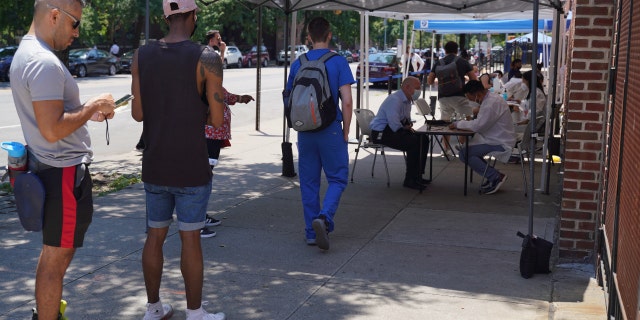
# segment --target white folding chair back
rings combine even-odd
[[[365,109],[355,109],[354,112],[358,126],[360,127],[361,133],[362,134],[368,136],[372,135],[371,134],[371,130],[370,125],[371,121],[375,118],[375,114],[371,110]]]
[[[390,187],[390,177],[388,167],[384,150],[385,146],[381,144],[373,143],[372,141],[370,124],[375,116],[372,110],[364,109],[354,109],[354,113],[356,117],[356,120],[361,132],[358,141],[358,146],[356,149],[356,154],[351,172],[351,182],[353,182],[353,178],[358,157],[360,148],[374,148],[374,157],[371,172],[371,176],[374,177],[374,171],[378,148],[382,157],[384,162],[387,178],[387,186]]]

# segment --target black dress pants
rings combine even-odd
[[[405,179],[415,179],[420,177],[424,172],[429,147],[428,138],[423,136],[422,157],[420,157],[420,136],[411,130],[401,129],[395,132],[393,131],[387,126],[383,132],[381,139],[378,139],[380,133],[374,130],[372,133],[374,143],[379,143],[394,149],[405,151],[407,156],[406,163],[406,170]]]

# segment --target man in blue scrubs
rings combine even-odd
[[[315,132],[298,132],[299,171],[300,184],[305,224],[306,241],[308,245],[317,245],[320,249],[328,250],[330,245],[328,234],[334,230],[334,217],[342,194],[347,184],[349,171],[348,144],[349,131],[352,115],[352,101],[351,86],[355,81],[346,59],[341,56],[334,56],[325,63],[328,81],[334,102],[338,106],[338,97],[342,102],[342,110],[338,113],[335,121],[323,130]],[[329,44],[332,37],[331,29],[328,20],[317,16],[308,23],[308,33],[314,49],[305,54],[309,60],[316,60],[329,51]],[[291,91],[295,77],[300,67],[300,60],[296,60],[291,66],[291,72],[288,79],[286,90]],[[321,205],[320,200],[321,172],[323,169],[328,183],[328,187]]]

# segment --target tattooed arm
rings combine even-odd
[[[209,47],[205,47],[198,63],[198,72],[197,79],[201,95],[203,90],[206,90],[207,99],[209,104],[209,116],[208,123],[217,128],[223,125],[224,97],[224,92],[222,87],[223,77],[222,61],[217,53]]]

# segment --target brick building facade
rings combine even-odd
[[[607,294],[609,316],[616,319],[640,319],[640,240],[640,203],[638,195],[640,191],[640,159],[640,128],[637,123],[640,118],[640,79],[637,75],[640,70],[637,60],[640,47],[640,20],[633,18],[640,16],[640,8],[633,6],[633,0],[575,0],[567,2],[574,17],[568,36],[565,102],[565,170],[563,185],[558,247],[561,260],[596,262],[599,278]]]

